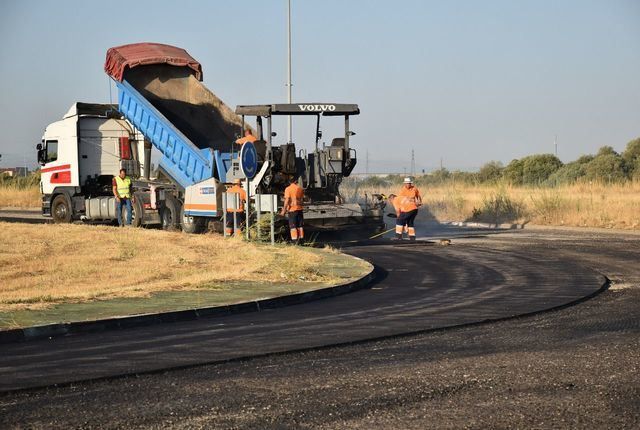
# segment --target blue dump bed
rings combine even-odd
[[[105,71],[116,83],[119,93],[119,110],[161,153],[160,167],[176,184],[184,189],[191,185],[213,177],[225,182],[226,172],[229,168],[234,139],[242,133],[242,121],[232,110],[202,84],[202,66],[183,49],[166,45],[151,43],[140,43],[109,48],[105,64]]]
[[[161,168],[183,189],[198,182],[211,178],[214,174],[215,157],[213,148],[200,149],[193,143],[135,89],[125,80],[121,82],[116,82],[119,93],[119,110],[159,151],[162,155],[159,163]]]

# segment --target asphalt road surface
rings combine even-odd
[[[640,410],[640,287],[640,235],[630,235],[548,230],[524,231],[455,240],[449,248],[423,244],[399,247],[389,244],[351,248],[347,251],[375,262],[383,277],[368,290],[298,306],[230,317],[2,346],[0,361],[0,383],[3,390],[208,362],[215,363],[165,372],[0,394],[0,427],[199,427],[240,428],[291,427],[357,428],[494,427],[637,427]],[[574,301],[600,290],[606,275],[614,283],[611,289],[575,306],[522,318],[443,330],[434,329],[548,309]],[[308,349],[338,343],[343,346]],[[305,351],[265,355],[297,349]],[[386,336],[384,340],[358,342]]]

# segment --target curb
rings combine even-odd
[[[274,309],[313,301],[345,294],[367,288],[376,277],[377,269],[372,265],[371,271],[357,280],[335,286],[305,292],[265,299],[228,305],[189,309],[184,310],[116,317],[90,321],[59,323],[0,331],[0,344],[12,343],[59,337],[126,329],[157,324],[199,320],[205,318],[216,317]],[[359,260],[363,260],[357,257],[349,256]]]

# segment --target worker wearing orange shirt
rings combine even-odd
[[[234,221],[233,214],[236,213],[236,224],[239,230],[243,224],[244,226],[245,218],[245,211],[244,207],[247,197],[246,191],[242,188],[240,179],[234,179],[233,186],[226,190],[227,194],[238,194],[239,205],[238,205],[237,209],[227,208],[226,226],[225,227],[227,235],[231,236],[236,233],[234,230]]]
[[[302,242],[304,238],[303,217],[303,204],[304,190],[298,183],[298,179],[295,177],[291,179],[291,184],[285,189],[284,198],[284,205],[281,214],[283,216],[288,213],[291,240],[298,244]]]
[[[394,206],[400,210],[396,222],[395,232],[396,234],[396,239],[402,240],[403,236],[403,229],[406,227],[408,234],[410,240],[415,240],[416,236],[414,222],[418,212],[418,207],[422,205],[422,199],[419,190],[414,186],[413,181],[409,176],[404,179],[404,184],[398,195],[394,200]]]
[[[387,199],[392,206],[395,213],[395,217],[396,219],[400,217],[401,213],[400,208],[400,200],[396,194],[390,194],[387,198]],[[406,224],[403,227],[404,234],[405,233],[409,232],[408,231]]]
[[[248,142],[254,143],[254,142],[258,140],[257,137],[254,136],[251,131],[252,130],[245,130],[244,133],[244,137],[240,138],[235,141],[236,144],[242,145]]]

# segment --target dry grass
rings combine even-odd
[[[42,308],[60,302],[75,302],[122,297],[140,297],[158,291],[210,288],[227,288],[233,281],[276,282],[284,284],[295,282],[334,282],[316,271],[322,259],[321,253],[289,246],[256,245],[237,239],[224,239],[218,235],[189,235],[178,232],[99,226],[73,225],[35,225],[0,223],[0,311]]]
[[[41,208],[41,195],[38,186],[32,186],[24,188],[10,183],[0,183],[0,208],[18,208],[22,209],[37,208]]]
[[[452,184],[433,187],[421,187],[425,206],[422,212],[428,212],[428,218],[444,221],[474,220],[474,208],[478,212],[500,199],[505,200],[518,209],[511,218],[500,220],[507,222],[529,222],[533,224],[546,225],[617,228],[622,229],[640,229],[640,181],[614,185],[594,184],[578,184],[553,188],[519,187],[504,185],[478,185]],[[372,187],[359,188],[359,193],[398,193],[400,186],[381,189]],[[345,195],[351,195],[354,190],[345,190]]]

